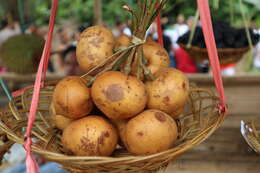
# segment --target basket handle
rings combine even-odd
[[[49,29],[47,39],[44,48],[40,63],[38,69],[34,86],[32,100],[31,104],[30,109],[27,126],[25,137],[26,137],[26,141],[24,145],[24,147],[26,151],[26,161],[27,173],[37,173],[38,171],[38,167],[37,163],[33,157],[31,151],[31,146],[32,142],[31,135],[32,127],[35,120],[36,113],[38,105],[39,99],[40,90],[44,83],[44,79],[45,79],[48,66],[48,61],[50,54],[52,38],[54,27],[55,20],[57,9],[58,4],[58,0],[52,0],[52,5],[50,18],[49,25]]]
[[[205,40],[206,45],[208,52],[210,62],[213,74],[215,85],[218,93],[220,97],[220,103],[218,106],[220,113],[226,114],[227,111],[226,100],[224,92],[223,82],[222,80],[220,66],[219,59],[216,46],[215,39],[214,37],[212,24],[210,10],[208,0],[197,0],[197,3],[200,15],[203,33]]]

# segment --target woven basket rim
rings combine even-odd
[[[254,121],[252,120],[246,120],[248,121],[241,120],[241,125],[240,130],[242,135],[246,142],[250,147],[252,149],[257,153],[260,154],[260,146],[259,129],[257,133],[257,131],[260,127],[259,125],[260,123],[260,119]],[[256,124],[258,124],[257,128],[256,125]],[[258,140],[257,138],[258,136]]]
[[[85,164],[92,164],[113,163],[123,161],[130,163],[128,162],[134,162],[152,159],[157,158],[164,155],[170,155],[174,156],[178,155],[199,144],[208,138],[221,124],[224,120],[225,116],[225,114],[220,112],[215,112],[218,114],[218,118],[214,121],[214,123],[204,129],[198,134],[193,138],[179,145],[173,147],[165,151],[158,153],[149,155],[137,156],[132,155],[130,156],[115,157],[111,156],[112,157],[92,156],[72,156],[59,153],[50,151],[37,146],[37,144],[33,143],[32,144],[32,151],[44,157],[57,162],[68,161],[87,160],[89,161]],[[0,121],[0,125],[2,130],[7,134],[10,140],[20,144],[23,145],[25,144],[23,137],[18,135],[13,131],[6,127],[4,123]],[[213,99],[214,99],[218,100],[219,98],[218,97],[214,95]],[[197,90],[204,90],[201,88],[197,88]],[[12,105],[12,102],[8,103]],[[51,84],[53,84],[52,81]]]
[[[237,48],[217,48],[217,50],[219,53],[223,53],[238,52],[244,52],[250,49],[250,48],[248,45],[247,47]],[[201,48],[197,46],[193,46],[193,45],[189,48],[186,47],[188,46],[184,44],[180,44],[179,43],[180,47],[187,49],[185,50],[190,50],[188,49],[199,52],[207,53],[207,48]]]

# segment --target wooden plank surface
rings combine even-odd
[[[164,173],[259,173],[260,169],[260,162],[231,161],[217,161],[197,160],[191,160],[179,159],[175,164],[171,164]],[[162,172],[163,171],[159,172],[162,173]]]

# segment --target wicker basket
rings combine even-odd
[[[46,159],[50,161],[58,162],[67,170],[74,173],[90,173],[98,172],[121,173],[135,172],[142,173],[155,172],[166,167],[172,160],[176,159],[179,155],[203,141],[213,133],[220,125],[224,119],[224,114],[220,113],[217,108],[217,104],[219,103],[219,98],[215,96],[211,90],[207,89],[193,88],[190,90],[189,99],[184,112],[177,121],[179,130],[179,135],[178,142],[169,150],[159,153],[147,156],[135,156],[130,154],[123,148],[118,147],[111,157],[81,157],[68,155],[63,148],[60,140],[61,136],[61,132],[53,127],[49,117],[48,110],[52,96],[54,85],[49,85],[41,90],[37,116],[32,132],[33,138],[32,150]],[[26,128],[27,124],[27,117],[32,96],[32,89],[28,89],[24,94],[13,99],[13,101],[9,103],[9,109],[5,112],[0,112],[0,117],[5,120],[0,121],[0,129],[5,132],[10,140],[17,143],[24,144],[24,136],[22,132],[22,128]],[[6,120],[12,120],[12,125],[8,124]]]
[[[260,119],[253,121],[241,121],[241,133],[243,136],[245,140],[252,149],[259,154],[260,154]]]
[[[243,56],[250,48],[248,47],[244,47],[246,48],[218,48],[218,54],[221,66],[222,65],[226,65],[238,62]],[[194,46],[192,46],[189,48],[188,49],[186,45],[180,44],[181,47],[186,50],[195,61],[199,63],[207,59],[208,59],[208,53],[206,48],[202,48]]]
[[[3,156],[7,153],[14,143],[13,141],[9,140],[6,133],[0,129],[0,165],[2,160],[3,160]],[[1,121],[6,122],[4,123],[8,125],[10,124],[10,120],[15,120],[13,116],[11,115],[10,117],[9,111],[7,106],[5,107],[1,109],[0,108],[1,116]]]

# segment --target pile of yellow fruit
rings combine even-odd
[[[75,76],[69,76],[64,78],[57,84],[53,94],[53,99],[50,108],[50,112],[53,122],[57,128],[63,131],[62,136],[62,142],[64,147],[74,155],[83,156],[110,156],[119,144],[124,147],[131,153],[135,155],[148,155],[164,151],[172,147],[178,138],[178,128],[175,120],[183,111],[188,98],[189,88],[189,82],[186,76],[181,72],[175,69],[169,67],[169,57],[165,49],[153,41],[146,41],[143,45],[143,54],[147,61],[147,67],[156,80],[141,80],[133,75],[136,68],[135,63],[132,64],[130,76],[118,71],[108,71],[100,73],[89,88],[86,79]],[[125,35],[115,38],[110,30],[100,26],[94,26],[86,29],[81,35],[77,47],[77,59],[80,67],[87,72],[101,63],[114,53],[115,50],[122,47],[131,45],[131,38]]]

